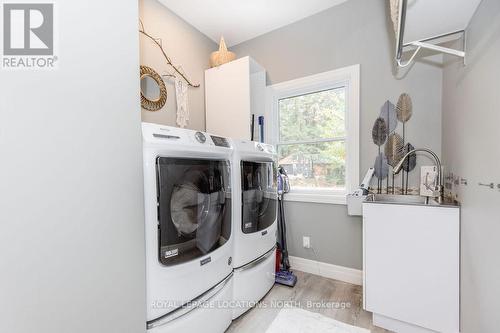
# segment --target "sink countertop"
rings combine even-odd
[[[451,208],[460,208],[460,203],[455,200],[450,199],[446,198],[440,203],[433,198],[429,198],[429,202],[426,204],[426,197],[422,196],[410,195],[403,195],[381,194],[370,194],[367,198],[363,203],[378,204],[384,204],[422,206],[436,207]]]

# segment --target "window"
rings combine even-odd
[[[278,155],[278,163],[284,167],[290,179],[291,191],[284,199],[296,201],[319,202],[345,204],[345,195],[356,188],[359,181],[359,65],[345,68],[273,85],[268,88],[268,117],[271,121],[268,136],[277,147]]]

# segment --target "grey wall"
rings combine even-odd
[[[56,31],[59,43],[59,69],[51,71],[1,71],[0,83],[0,332],[33,333],[145,332],[145,276],[142,173],[138,67],[139,57],[137,25],[138,1],[109,0],[69,1],[56,1]]]
[[[189,101],[190,121],[186,127],[192,129],[205,130],[204,72],[209,66],[209,57],[211,52],[218,49],[218,45],[193,27],[184,21],[156,0],[140,0],[140,16],[147,32],[155,37],[161,38],[166,53],[176,65],[181,65],[190,80],[194,83],[200,83],[200,87],[196,88],[189,87]],[[142,109],[142,120],[176,127],[176,105],[174,81],[170,78],[164,77],[168,93],[166,105],[160,111],[152,112]],[[166,63],[160,49],[147,38],[140,36],[140,60],[141,64],[151,67],[161,74],[171,73],[172,69]]]
[[[448,59],[451,63],[444,69],[443,92],[443,147],[444,159],[448,169],[457,175],[468,179],[468,185],[455,188],[462,205],[461,218],[461,316],[463,333],[489,333],[498,332],[500,325],[498,313],[500,309],[500,266],[498,256],[500,252],[500,190],[492,190],[478,186],[478,182],[491,182],[500,183],[500,150],[498,146],[500,139],[500,2],[496,0],[483,0],[471,23],[468,33],[467,67],[463,67],[460,61]]]
[[[428,60],[415,64],[407,74],[403,72],[393,75],[394,34],[388,21],[386,0],[351,0],[341,5],[231,48],[239,57],[250,55],[266,68],[268,73],[268,85],[355,64],[361,64],[361,145],[360,149],[361,159],[360,171],[361,177],[372,164],[378,150],[371,140],[371,128],[385,100],[389,99],[395,103],[401,93],[406,92],[413,97],[414,115],[407,127],[408,139],[417,147],[428,147],[441,154],[441,101],[442,69]],[[288,202],[286,208],[290,234],[290,254],[302,257],[359,269],[362,265],[361,244],[361,218],[348,218],[346,206]],[[315,251],[302,249],[302,235],[311,236],[311,243]],[[411,184],[417,185],[418,172],[413,172]],[[426,165],[432,162],[423,157],[418,160]]]

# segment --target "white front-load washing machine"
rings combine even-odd
[[[276,243],[277,225],[277,186],[276,181],[277,173],[275,148],[271,145],[264,144],[251,141],[233,140],[233,165],[236,170],[233,174],[233,194],[235,217],[233,222],[234,244],[233,263],[234,267],[233,286],[233,319],[238,317],[249,309],[260,300],[273,286],[275,279]]]
[[[230,161],[232,153],[231,143],[226,139],[200,132],[146,123],[142,123],[143,143],[145,212],[147,303],[147,333],[187,332],[222,333],[231,323],[232,311],[227,305],[232,299],[233,268],[232,261],[232,201]]]

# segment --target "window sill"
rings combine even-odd
[[[347,205],[346,196],[345,194],[329,194],[307,193],[288,193],[284,195],[284,201],[299,202],[321,203],[325,204]]]

